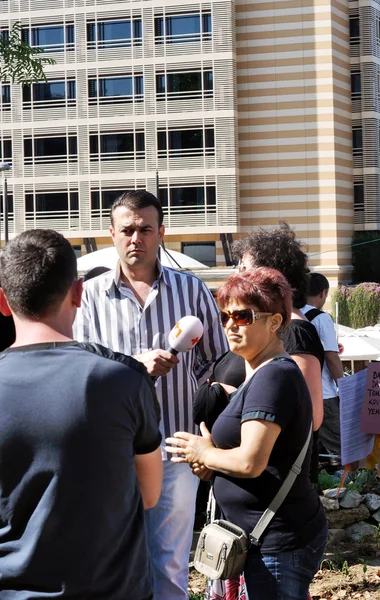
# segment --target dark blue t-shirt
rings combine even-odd
[[[0,355],[0,600],[23,600],[39,598],[62,598],[74,600],[126,600],[147,600],[152,595],[152,576],[145,539],[143,506],[135,472],[134,455],[153,452],[161,444],[155,394],[145,368],[130,357],[115,354],[99,346],[70,342],[41,344],[10,349]]]
[[[260,368],[246,384],[241,386],[231,397],[231,401],[216,421],[212,429],[212,437],[217,447],[227,449],[238,447],[241,442],[241,423],[254,419],[270,420],[280,426],[281,430],[270,456],[267,467],[261,475],[255,478],[236,478],[219,473],[215,475],[214,490],[216,500],[222,511],[224,518],[243,528],[249,534],[276,494],[300,452],[307,438],[312,418],[312,408],[310,396],[306,383],[297,365],[290,359],[279,358],[274,360]],[[310,443],[301,472],[279,510],[261,538],[261,551],[265,553],[273,553],[295,549],[303,546],[315,537],[325,524],[324,511],[318,497],[309,480],[309,472],[311,449]]]

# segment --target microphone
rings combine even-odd
[[[183,316],[170,331],[168,338],[169,344],[167,351],[176,356],[179,352],[184,352],[191,351],[203,335],[204,328],[202,323],[196,316]],[[156,382],[159,376],[152,377],[152,381]]]

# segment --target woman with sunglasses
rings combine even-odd
[[[167,440],[167,449],[175,462],[188,462],[200,478],[212,477],[215,497],[223,518],[240,526],[249,534],[276,494],[307,439],[312,419],[312,404],[306,383],[298,366],[285,351],[281,336],[289,325],[292,309],[292,290],[283,275],[270,268],[258,268],[240,275],[233,276],[219,289],[218,298],[222,320],[231,350],[245,359],[246,380],[230,398],[230,402],[215,422],[211,434],[203,423],[200,437],[180,431]],[[308,588],[322,558],[327,538],[327,530],[324,510],[309,478],[311,443],[300,472],[283,503],[261,538],[258,546],[252,546],[248,552],[244,573],[249,600],[307,600]]]

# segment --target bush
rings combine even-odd
[[[349,287],[342,285],[333,293],[333,310],[335,319],[335,302],[338,302],[339,310],[338,320],[340,324],[355,328],[364,327],[374,325],[380,322],[380,285],[376,283],[362,283],[354,287]]]

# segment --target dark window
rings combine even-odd
[[[79,205],[79,199],[78,192],[69,192],[63,191],[61,192],[51,192],[31,194],[25,194],[25,209],[27,214],[26,216],[30,218],[34,212],[39,219],[48,219],[61,216],[61,212],[67,212],[69,208],[73,211],[78,211]]]
[[[126,77],[110,77],[98,79],[89,79],[89,91],[90,103],[96,103],[99,97],[99,102],[110,103],[116,103],[136,101],[142,101],[144,92],[143,85],[143,76],[139,75],[134,77],[130,76]]]
[[[90,150],[91,160],[98,160],[99,156],[103,160],[114,160],[134,158],[136,152],[136,158],[142,158],[145,151],[144,138],[144,132],[137,132],[135,133],[118,133],[94,135],[90,135]]]
[[[6,84],[2,84],[1,87],[1,110],[5,111],[9,111],[11,107],[11,92],[10,85]]]
[[[8,218],[13,218],[14,207],[13,204],[13,195],[8,192],[7,195],[7,200]],[[3,215],[4,213],[3,197],[1,192],[0,197],[0,214]]]
[[[9,39],[9,30],[7,29],[0,29],[0,38],[4,40],[4,41],[8,41]]]
[[[202,71],[197,72],[189,72],[161,74],[157,74],[156,79],[157,95],[164,95],[166,90],[169,99],[191,98],[202,97]],[[213,82],[212,71],[205,71],[203,74],[203,88],[206,93],[204,94],[209,96],[210,89],[212,92],[213,86]]]
[[[87,24],[87,38],[89,46],[93,48],[97,46],[100,48],[107,48],[128,47],[132,45],[141,45],[142,29],[142,23],[141,19],[108,21]]]
[[[211,13],[205,13],[201,14],[182,14],[155,18],[155,29],[156,43],[171,43],[191,41],[198,41],[202,37],[205,39],[211,39]]]
[[[364,211],[364,187],[363,182],[357,182],[359,183],[354,183],[354,208],[355,212],[360,212]]]
[[[94,211],[102,209],[108,211],[114,202],[120,195],[126,191],[124,187],[123,189],[102,190],[101,192],[98,190],[91,191],[91,209]]]
[[[33,161],[46,163],[53,162],[66,162],[67,159],[76,160],[77,156],[77,140],[76,136],[52,137],[30,139],[24,139],[24,155],[26,164],[32,164]],[[34,149],[34,158],[33,155],[33,147]]]
[[[360,27],[359,18],[350,18],[349,21],[349,26],[350,36],[351,40],[354,39],[360,38]]]
[[[352,73],[351,76],[351,92],[354,93],[361,93],[361,74],[359,73]]]
[[[66,99],[70,105],[76,98],[76,81],[62,81],[43,82],[25,86],[23,88],[23,102],[26,103],[33,101],[34,108],[42,107],[45,108],[50,105],[57,106],[65,104]]]
[[[0,157],[1,161],[8,162],[10,163],[12,160],[12,143],[11,139],[1,139],[0,146]]]
[[[182,253],[195,259],[209,267],[216,267],[216,251],[215,242],[194,243],[192,242],[182,242]]]
[[[214,154],[214,129],[205,129],[205,137],[202,129],[186,129],[182,130],[168,131],[167,136],[165,131],[158,131],[157,136],[157,142],[160,157],[166,157],[169,149],[169,156],[189,156],[202,155],[205,149],[207,154]]]
[[[169,206],[168,203],[168,191],[166,188],[160,189],[160,199],[166,212],[169,208],[172,213],[183,214],[198,214],[207,210],[208,213],[216,213],[216,199],[215,186],[207,186],[206,188],[202,186],[190,187],[170,188],[169,193]]]
[[[22,31],[22,38],[25,43],[29,44],[33,47],[38,47],[44,50],[44,52],[59,52],[72,49],[74,46],[74,25],[70,24],[71,25],[60,25],[32,27],[30,30],[25,27]]]
[[[358,129],[353,129],[352,133],[353,135],[353,149],[356,150],[361,150],[362,148],[362,129],[360,128],[356,128]]]

